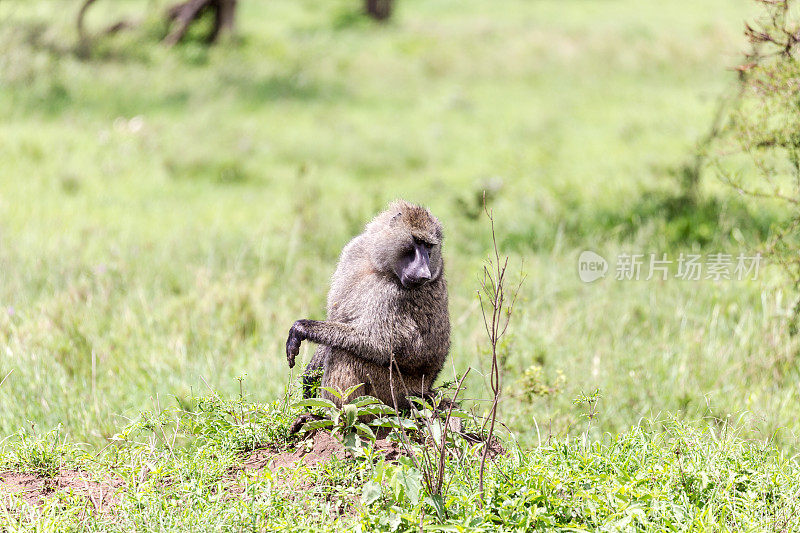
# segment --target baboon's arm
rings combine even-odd
[[[286,345],[287,359],[290,367],[294,367],[294,361],[302,341],[306,340],[344,350],[355,356],[360,357],[374,364],[388,367],[393,353],[401,366],[403,359],[421,350],[421,337],[415,328],[397,326],[391,327],[382,327],[376,324],[371,324],[367,327],[357,324],[328,321],[298,320],[290,330]]]

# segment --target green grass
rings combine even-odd
[[[453,325],[451,359],[443,379],[472,366],[466,396],[485,399],[488,388],[482,377],[489,367],[475,291],[491,238],[476,199],[486,187],[497,191],[492,200],[501,247],[527,274],[504,352],[504,394],[499,414],[525,449],[583,433],[580,409],[572,401],[583,391],[603,391],[591,437],[605,457],[620,439],[645,439],[635,453],[667,454],[675,443],[658,426],[637,430],[640,420],[674,416],[707,437],[708,427],[739,426],[790,456],[798,451],[797,341],[785,316],[793,297],[769,268],[757,282],[602,281],[586,286],[576,276],[577,255],[587,247],[611,259],[621,252],[706,253],[755,249],[782,213],[745,204],[706,172],[699,206],[679,203],[680,170],[709,124],[718,98],[729,86],[744,43],[742,22],[755,12],[747,1],[643,3],[630,0],[468,2],[400,0],[397,15],[388,25],[374,25],[359,17],[357,1],[240,2],[238,38],[209,49],[194,41],[168,50],[156,43],[161,26],[152,18],[139,30],[99,42],[87,58],[78,53],[73,18],[79,3],[0,1],[0,375],[0,439],[31,426],[41,435],[60,425],[60,438],[94,454],[142,411],[184,404],[212,389],[234,398],[242,375],[249,403],[268,404],[281,396],[290,377],[282,347],[289,327],[298,318],[322,318],[329,279],[342,246],[390,199],[401,197],[428,205],[446,227],[445,255]],[[271,496],[236,511],[222,500],[164,528],[199,527],[205,515],[231,524],[257,509],[282,509]],[[734,495],[731,514],[688,514],[699,528],[740,528],[741,520],[758,520],[758,506],[745,513]],[[148,1],[98,2],[87,22],[94,29],[123,15],[143,14]],[[506,461],[521,473],[560,468],[554,451]],[[759,473],[797,467],[783,459],[767,459],[753,467]],[[121,524],[144,528],[153,524],[131,514]],[[719,452],[733,457],[750,446],[737,442]],[[673,485],[651,490],[676,499]]]
[[[414,464],[406,458],[391,464],[368,452],[362,460],[335,458],[316,466],[271,464],[261,469],[240,469],[249,443],[241,441],[242,435],[258,435],[260,442],[275,442],[275,428],[287,428],[276,406],[227,405],[206,397],[207,404],[193,413],[170,410],[146,414],[101,454],[89,455],[75,449],[61,449],[69,467],[82,468],[93,481],[118,480],[113,505],[95,513],[78,494],[58,490],[37,508],[13,496],[0,511],[0,523],[9,531],[25,530],[33,522],[42,530],[121,531],[139,530],[200,531],[216,530],[317,531],[454,531],[622,531],[786,531],[798,527],[798,465],[781,458],[768,443],[749,440],[747,433],[735,432],[728,426],[697,430],[670,419],[641,423],[625,432],[595,441],[551,439],[530,450],[509,440],[506,453],[487,463],[485,505],[478,506],[479,450],[462,442],[454,444],[459,453],[445,463],[446,488],[439,506],[425,492]],[[59,435],[46,435],[34,442],[12,442],[17,457],[1,465],[30,471],[37,450],[49,446]]]

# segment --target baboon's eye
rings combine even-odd
[[[413,238],[415,244],[424,246],[430,250],[434,245],[415,236]]]

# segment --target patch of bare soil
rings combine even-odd
[[[326,431],[317,431],[311,438],[298,444],[297,448],[293,451],[277,452],[264,449],[256,450],[244,459],[242,466],[243,470],[255,470],[265,468],[271,461],[273,468],[284,467],[290,467],[296,464],[314,465],[318,463],[328,461],[334,457],[345,458],[347,454],[344,447],[340,441],[330,433]],[[387,439],[377,439],[374,444],[375,448],[384,453],[388,460],[394,460],[400,455],[401,449],[398,444]]]
[[[342,459],[347,457],[347,452],[341,442],[328,431],[318,431],[299,443],[294,451],[278,451],[267,448],[258,449],[242,457],[242,463],[229,471],[229,482],[225,489],[231,497],[237,496],[242,493],[244,489],[242,485],[235,481],[236,473],[240,471],[250,472],[259,471],[270,466],[272,469],[286,468],[276,476],[284,484],[288,483],[295,490],[307,490],[313,488],[312,484],[306,480],[293,478],[290,471],[300,465],[312,466],[329,461],[334,457]],[[397,443],[384,438],[375,440],[373,445],[376,449],[382,451],[388,460],[395,460],[403,451]]]
[[[233,469],[247,471],[260,470],[271,464],[272,468],[291,467],[301,464],[309,466],[328,461],[335,457],[342,459],[347,457],[347,452],[341,442],[328,431],[317,431],[310,437],[299,443],[294,451],[277,451],[270,449],[256,449],[243,459],[241,466]],[[396,460],[400,455],[405,453],[401,445],[387,438],[379,438],[374,441],[374,448],[383,453],[386,459],[390,461]],[[493,458],[506,453],[499,440],[495,436],[489,444],[489,457]],[[461,434],[468,442],[475,443],[481,442],[481,437],[474,433]]]
[[[11,471],[0,472],[0,504],[7,505],[7,496],[14,495],[21,497],[25,501],[34,505],[41,505],[45,499],[57,492],[71,492],[87,499],[96,512],[101,513],[107,511],[115,502],[115,495],[117,490],[122,484],[122,480],[116,480],[99,482],[92,479],[88,472],[76,470],[63,469],[54,477],[44,477],[35,474]]]

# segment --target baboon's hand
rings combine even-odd
[[[293,368],[295,364],[295,359],[299,352],[299,349],[302,341],[307,339],[307,334],[305,324],[308,321],[302,320],[297,320],[290,329],[286,344],[286,354],[288,363],[290,368]]]

